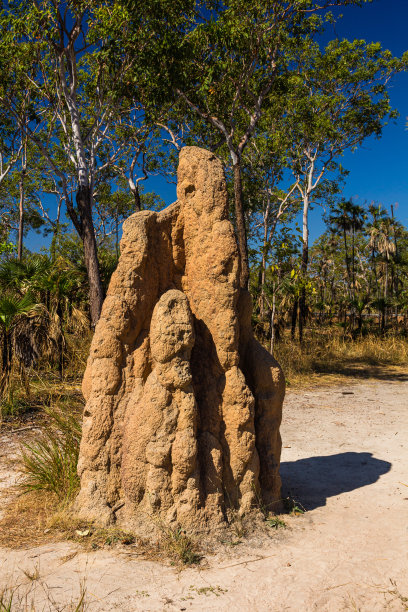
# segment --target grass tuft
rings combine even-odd
[[[286,528],[286,524],[283,520],[276,516],[272,516],[265,519],[268,526],[272,528],[277,530],[280,528]]]
[[[289,496],[285,498],[284,497],[283,502],[287,513],[293,515],[300,515],[305,513],[306,509],[300,502]]]
[[[25,592],[22,592],[21,585],[11,588],[6,589],[0,592],[0,612],[38,612],[46,610],[50,612],[62,612],[62,610],[69,612],[85,612],[88,608],[88,604],[86,600],[86,588],[85,581],[81,579],[79,596],[77,600],[72,600],[68,603],[60,604],[55,601],[50,588],[46,583],[40,583],[42,594],[46,599],[46,609],[42,603],[41,608],[37,608],[34,602],[35,595],[30,588]]]
[[[390,582],[394,589],[386,591],[388,592],[386,593],[390,595],[394,598],[387,604],[389,604],[393,601],[398,600],[401,604],[404,610],[408,610],[408,597],[402,595],[398,588],[396,581],[390,578]]]
[[[26,400],[22,398],[11,395],[10,397],[6,397],[1,401],[0,406],[0,410],[1,420],[11,418],[15,419],[19,418],[28,412],[32,409],[31,404]]]
[[[40,576],[40,572],[39,567],[37,564],[34,569],[32,571],[26,570],[22,570],[23,573],[28,580],[32,582],[39,580]]]
[[[81,433],[81,426],[77,416],[65,413],[60,410],[49,408],[44,408],[50,421],[36,441],[24,444],[22,450],[22,469],[24,476],[21,486],[24,492],[35,491],[48,491],[54,493],[60,502],[69,502],[77,493],[79,486],[79,479],[77,473],[77,465]]]
[[[196,543],[187,535],[186,531],[179,527],[174,528],[167,525],[162,521],[156,521],[161,534],[161,547],[175,564],[179,564],[187,566],[197,564],[200,562],[202,557],[198,553]]]
[[[196,587],[192,585],[190,585],[189,590],[190,592],[194,592],[199,595],[203,595],[207,596],[210,595],[214,595],[219,598],[221,594],[222,595],[228,592],[228,589],[223,588],[218,585],[212,586],[213,585],[202,587]]]
[[[0,593],[0,612],[13,612],[15,609],[13,605],[14,596],[14,592],[11,590],[6,590],[1,592]]]
[[[233,533],[239,540],[243,538],[246,534],[246,530],[244,522],[243,517],[236,509],[230,508],[227,512],[228,523]]]

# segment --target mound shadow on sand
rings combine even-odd
[[[374,483],[391,469],[391,463],[373,457],[372,453],[364,452],[346,452],[333,455],[306,458],[291,462],[282,462],[280,471],[283,485],[282,490],[284,496],[289,496],[301,502],[307,511],[326,505],[327,498],[367,486]]]

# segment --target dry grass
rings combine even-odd
[[[172,527],[161,521],[159,523],[160,534],[159,546],[165,553],[174,565],[181,566],[187,566],[197,564],[199,563],[202,557],[199,553],[197,543],[180,527]]]
[[[80,582],[78,598],[67,603],[59,604],[54,598],[51,590],[46,583],[39,579],[35,579],[39,581],[39,588],[41,595],[41,599],[46,600],[46,608],[43,602],[40,608],[35,605],[35,589],[30,585],[26,588],[22,585],[17,585],[11,588],[7,588],[0,592],[0,612],[43,612],[47,610],[50,612],[85,612],[88,608],[86,588],[85,582]]]
[[[156,541],[145,540],[116,526],[103,527],[80,518],[66,506],[62,506],[56,495],[48,491],[33,491],[16,498],[5,507],[3,517],[0,521],[0,547],[15,549],[42,545],[51,541],[70,541],[80,545],[83,550],[92,551],[105,548],[124,547],[133,555],[146,559],[159,561],[181,567],[199,563],[201,557],[198,552],[198,545],[183,529],[170,527],[162,521],[155,520],[159,535]]]
[[[399,589],[395,580],[390,579],[391,584],[393,588],[389,590],[385,593],[392,596],[392,597],[391,601],[387,602],[389,606],[393,601],[398,601],[402,604],[401,605],[404,610],[408,610],[408,597],[402,595]]]
[[[335,383],[342,381],[346,378],[394,378],[398,380],[401,376],[408,375],[408,339],[393,335],[382,337],[372,335],[354,340],[344,338],[333,330],[328,330],[320,333],[310,331],[305,339],[303,347],[289,339],[285,339],[277,344],[274,355],[283,368],[288,384],[293,387]]]
[[[73,333],[66,336],[67,348],[67,357],[64,372],[65,377],[68,379],[81,379],[85,370],[90,349],[90,345],[92,340],[93,334],[88,328],[83,328],[75,334]]]
[[[78,480],[76,466],[81,430],[81,416],[83,401],[76,386],[66,381],[61,381],[49,375],[35,378],[30,387],[30,411],[24,415],[10,415],[7,421],[2,423],[3,431],[17,431],[21,445],[21,459],[18,468],[22,473],[18,486],[13,490],[14,498],[2,511],[3,517],[0,522],[0,546],[15,548],[43,543],[53,539],[64,539],[64,534],[49,527],[50,520],[62,506],[66,507],[78,488]]]
[[[101,548],[119,545],[129,546],[130,545],[141,545],[142,541],[137,538],[134,534],[123,530],[116,526],[102,527],[90,521],[85,521],[69,510],[65,508],[60,508],[47,520],[47,525],[49,529],[64,539],[78,543],[87,550],[97,550]]]
[[[18,496],[6,506],[3,517],[0,521],[0,546],[15,549],[44,544],[50,541],[70,541],[78,543],[87,550],[96,550],[104,547],[118,545],[128,545],[137,543],[135,536],[114,526],[103,528],[80,519],[66,507],[62,506],[56,495],[48,491],[33,491],[26,494]]]
[[[235,508],[228,508],[227,513],[228,523],[232,533],[238,541],[245,537],[247,531],[243,517]]]
[[[172,527],[154,515],[152,519],[157,528],[158,538],[146,540],[128,531],[123,530],[116,526],[103,527],[91,522],[84,521],[64,508],[61,512],[57,511],[48,521],[48,527],[65,539],[78,543],[87,550],[95,550],[115,546],[125,546],[133,553],[146,559],[167,562],[180,567],[199,563],[201,558],[196,541],[188,535],[186,531],[179,527]]]
[[[8,398],[4,398],[0,403],[0,430],[11,429],[35,422],[35,424],[44,424],[50,420],[47,414],[47,409],[51,408],[76,414],[80,414],[83,408],[84,400],[81,393],[79,380],[61,380],[51,372],[38,374],[31,378],[28,395],[26,389],[22,387],[21,382],[17,377],[12,382],[12,395]]]
[[[48,523],[58,509],[58,501],[54,495],[48,492],[42,491],[18,496],[5,507],[3,511],[3,517],[0,521],[0,546],[13,549],[39,545],[55,539],[57,534],[48,528]]]

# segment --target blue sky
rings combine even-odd
[[[396,122],[385,127],[382,138],[378,140],[374,138],[369,139],[354,153],[347,152],[342,159],[343,166],[350,171],[345,183],[344,194],[345,198],[353,198],[360,206],[367,202],[381,203],[388,209],[393,204],[397,218],[408,227],[408,131],[404,128],[408,115],[408,73],[396,75],[389,88],[392,105],[399,111],[400,115]],[[381,43],[384,48],[388,48],[394,55],[401,56],[408,47],[407,25],[408,21],[408,0],[375,0],[370,4],[366,4],[362,7],[346,7],[336,12],[344,15],[336,24],[334,32],[327,31],[327,39],[335,37],[353,39],[358,38]],[[145,191],[156,191],[169,204],[175,200],[176,187],[157,177],[153,177],[144,183]],[[312,241],[324,231],[324,224],[321,217],[322,209],[317,207],[311,212],[310,235]],[[29,238],[27,245],[35,251],[50,242],[37,235]]]
[[[346,198],[352,198],[359,204],[372,201],[383,204],[387,209],[394,203],[396,216],[404,225],[408,227],[408,132],[405,128],[408,114],[408,73],[396,75],[389,87],[392,106],[399,111],[400,115],[396,122],[385,127],[381,140],[370,138],[354,153],[347,152],[342,159],[343,166],[350,171],[345,183],[344,194]],[[361,7],[347,7],[338,12],[343,14],[344,18],[336,23],[335,30],[338,37],[351,39],[362,38],[370,42],[381,42],[382,46],[390,50],[394,55],[401,56],[408,48],[407,26],[408,22],[408,0],[375,0],[370,4],[366,4]],[[311,215],[311,239],[314,240],[324,229],[320,209],[315,209]]]

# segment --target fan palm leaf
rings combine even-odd
[[[38,310],[38,305],[30,294],[28,293],[21,297],[17,295],[9,294],[0,298],[0,325],[6,332],[10,331],[17,318],[23,315],[26,315],[35,310]]]

